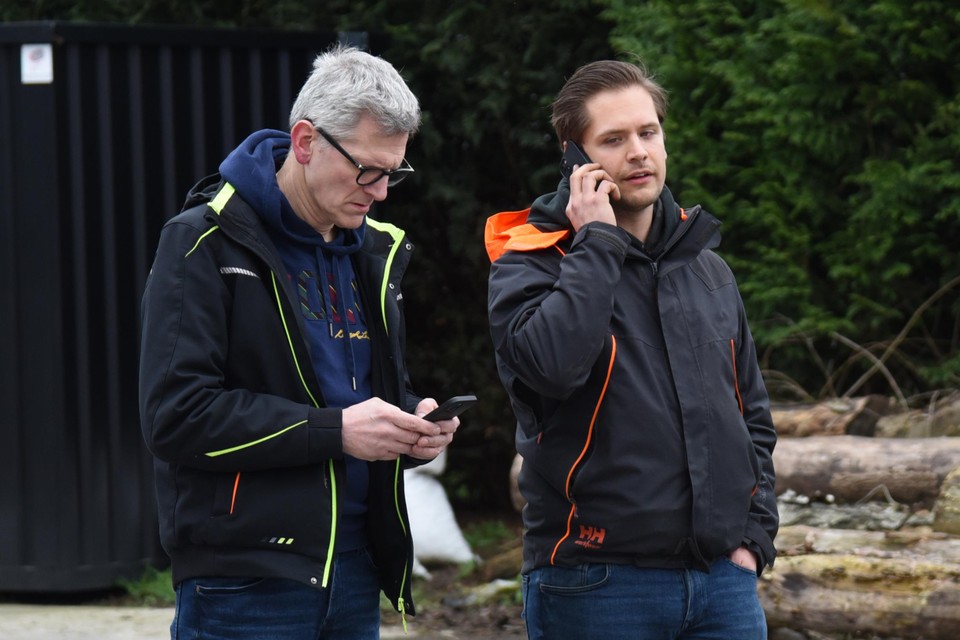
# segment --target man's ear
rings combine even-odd
[[[291,152],[294,153],[296,160],[301,164],[308,164],[313,152],[313,145],[316,141],[318,137],[317,131],[309,121],[305,120],[299,120],[293,126],[291,130]]]

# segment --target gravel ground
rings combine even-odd
[[[76,606],[34,604],[6,604],[0,604],[0,638],[7,640],[169,640],[169,626],[173,616],[173,608],[114,607],[90,605]]]
[[[169,628],[173,615],[173,609],[121,606],[21,604],[3,602],[0,606],[0,640],[169,640]],[[398,625],[383,626],[380,637],[384,640],[414,639],[419,640],[497,640],[516,637],[508,634],[467,631],[417,629],[416,621],[411,620],[408,634]]]

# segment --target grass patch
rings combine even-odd
[[[477,553],[483,556],[488,552],[499,547],[509,541],[517,539],[517,532],[506,523],[497,519],[479,520],[463,527],[463,534],[471,548]]]
[[[172,586],[170,569],[160,570],[148,566],[139,580],[121,580],[119,585],[126,593],[130,600],[130,604],[150,607],[173,606],[175,602],[175,593]]]

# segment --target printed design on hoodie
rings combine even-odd
[[[328,309],[321,290],[317,273],[311,270],[301,270],[297,277],[297,288],[302,315],[308,320],[318,321],[327,319],[329,314],[330,323],[334,326],[333,338],[343,339],[348,329],[350,340],[369,340],[369,333],[365,323],[357,321],[364,316],[360,311],[359,294],[356,281],[351,281],[349,285],[353,291],[353,297],[347,296],[344,302],[349,305],[344,311],[347,317],[345,325],[342,316],[340,302],[333,274],[327,273],[326,300],[330,303]]]

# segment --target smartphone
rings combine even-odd
[[[560,164],[560,171],[563,177],[569,178],[574,169],[574,166],[581,166],[593,162],[578,144],[572,140],[567,140],[565,149]]]
[[[447,400],[438,407],[424,416],[423,419],[430,421],[448,420],[460,414],[475,404],[477,400],[476,395],[466,395],[454,396]]]

